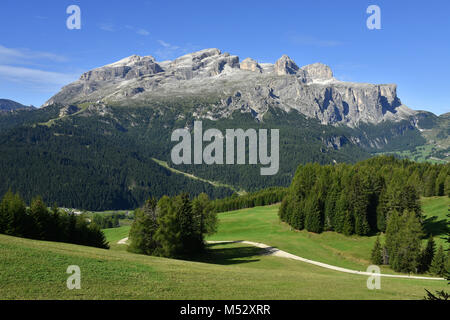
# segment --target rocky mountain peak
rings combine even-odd
[[[333,79],[333,73],[330,67],[324,64],[320,63],[315,63],[303,67],[300,69],[304,71],[304,74],[306,78],[306,82],[322,81],[331,80]]]
[[[198,76],[214,76],[218,75],[227,69],[239,68],[239,57],[230,55],[229,53],[222,53],[219,49],[214,48],[210,49],[207,49],[185,55],[172,61],[168,66],[166,71],[171,72],[176,75],[178,79],[188,80]]]
[[[281,58],[276,61],[274,68],[274,70],[277,75],[281,75],[296,74],[299,69],[299,68],[296,64],[289,56],[285,55],[284,54]]]
[[[296,110],[309,117],[318,119],[322,124],[346,124],[353,127],[361,122],[378,123],[387,120],[395,121],[409,118],[413,111],[402,105],[394,85],[344,82],[334,78],[330,67],[320,62],[300,67],[288,56],[284,55],[274,63],[260,63],[248,57],[240,63],[239,57],[215,48],[211,48],[184,55],[172,61],[157,62],[152,56],[142,57],[135,55],[85,73],[80,79],[66,86],[43,106],[55,103],[66,105],[85,103],[112,102],[126,106],[135,103],[141,104],[169,97],[215,97],[219,102],[204,109],[194,106],[193,112],[196,116],[217,119],[230,116],[234,111],[249,112],[260,121],[269,108],[275,106],[285,111]]]
[[[245,58],[240,64],[240,69],[249,71],[262,73],[262,69],[260,65],[254,59],[250,58]]]
[[[123,79],[127,80],[139,77],[145,75],[153,74],[164,71],[163,70],[151,55],[143,57],[137,55],[133,55],[119,61],[90,71],[83,74],[80,78],[81,81],[111,81]]]

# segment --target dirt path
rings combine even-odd
[[[267,245],[266,244],[248,241],[207,241],[212,244],[217,243],[242,243],[265,249],[266,251],[265,255],[271,255],[279,257],[297,260],[318,266],[336,271],[354,274],[369,276],[376,275],[373,273],[353,270],[339,267],[307,259],[300,257],[278,249]],[[384,277],[399,278],[415,279],[430,280],[447,280],[442,278],[427,277],[415,276],[401,275],[379,274],[379,275]]]
[[[240,243],[247,244],[264,249],[265,251],[264,255],[270,255],[285,258],[296,260],[315,265],[321,267],[341,272],[360,275],[371,276],[378,274],[362,271],[358,271],[331,265],[312,260],[306,259],[289,253],[267,245],[266,244],[248,241],[206,241],[210,244],[231,243]],[[382,274],[378,275],[384,277],[399,278],[413,279],[432,280],[447,280],[443,278],[427,277],[418,276],[400,275]],[[128,238],[125,238],[118,241],[118,244],[127,244]]]

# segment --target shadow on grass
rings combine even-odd
[[[424,229],[427,235],[440,236],[444,236],[446,233],[448,228],[446,219],[438,220],[438,216],[431,216],[433,217],[426,218],[424,221]]]
[[[224,243],[217,243],[215,244],[208,244],[204,252],[193,257],[190,257],[190,261],[224,265],[229,265],[247,263],[261,261],[253,257],[265,254],[265,250],[263,249],[251,246],[246,246],[224,247]]]

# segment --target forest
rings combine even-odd
[[[321,166],[317,164],[299,165],[287,195],[282,201],[279,211],[280,219],[296,229],[319,233],[326,231],[333,231],[347,235],[369,236],[382,233],[386,234],[386,242],[384,247],[378,243],[373,255],[376,263],[390,264],[396,271],[411,272],[427,271],[431,264],[431,260],[420,267],[421,259],[421,239],[426,235],[423,231],[423,218],[420,203],[420,196],[450,196],[450,164],[444,165],[412,162],[408,160],[399,160],[392,156],[383,156],[365,160],[354,165],[342,164],[331,166]]]
[[[14,194],[9,190],[4,196],[0,204],[0,234],[4,234],[19,237],[41,240],[71,243],[108,249],[109,247],[104,235],[99,226],[92,222],[90,224],[84,215],[77,215],[60,210],[55,204],[50,210],[40,197],[35,197],[28,208],[26,204],[19,194]]]

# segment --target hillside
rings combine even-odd
[[[0,299],[7,299],[422,299],[425,293],[424,289],[439,290],[447,288],[446,281],[382,278],[382,290],[367,290],[366,285],[367,277],[337,272],[297,261],[270,256],[261,256],[261,249],[241,244],[221,244],[209,245],[207,254],[194,257],[197,262],[168,259],[134,254],[125,251],[123,245],[114,245],[108,250],[65,244],[30,240],[0,235],[0,270]],[[367,265],[367,257],[374,238],[345,237],[339,234],[325,233],[320,235],[290,231],[287,226],[278,222],[276,216],[276,205],[220,214],[220,230],[212,239],[230,240],[241,239],[262,240],[287,251],[343,266],[365,269]],[[65,283],[68,276],[65,272],[67,265],[80,265],[82,275],[81,290],[67,290]],[[437,214],[440,220],[443,207],[448,206],[448,198],[424,199],[424,209],[427,216]],[[105,230],[109,241],[114,242],[127,235],[129,227]]]
[[[18,192],[28,201],[38,193],[48,203],[91,210],[126,209],[139,207],[149,195],[159,198],[165,194],[173,195],[187,190],[193,197],[204,191],[212,198],[228,196],[234,192],[244,190],[250,192],[272,186],[288,186],[298,165],[313,162],[321,164],[352,163],[368,158],[377,153],[409,153],[418,147],[437,148],[428,158],[445,158],[447,136],[445,116],[437,117],[430,113],[414,111],[401,104],[395,85],[356,83],[337,80],[328,66],[318,63],[301,67],[285,55],[273,64],[261,64],[251,59],[241,59],[216,49],[208,49],[188,54],[172,61],[159,62],[151,57],[132,56],[111,64],[85,72],[78,80],[66,86],[41,108],[28,111],[0,112],[0,195],[11,189]],[[216,129],[224,133],[226,129],[279,129],[279,171],[273,176],[260,176],[261,164],[224,165],[218,164],[173,164],[170,151],[177,144],[170,139],[175,129],[186,128],[192,133],[195,120],[202,120],[203,130]]]
[[[19,103],[15,101],[7,99],[0,99],[0,112],[5,111],[25,110],[31,110],[35,108],[31,106],[26,106]]]

